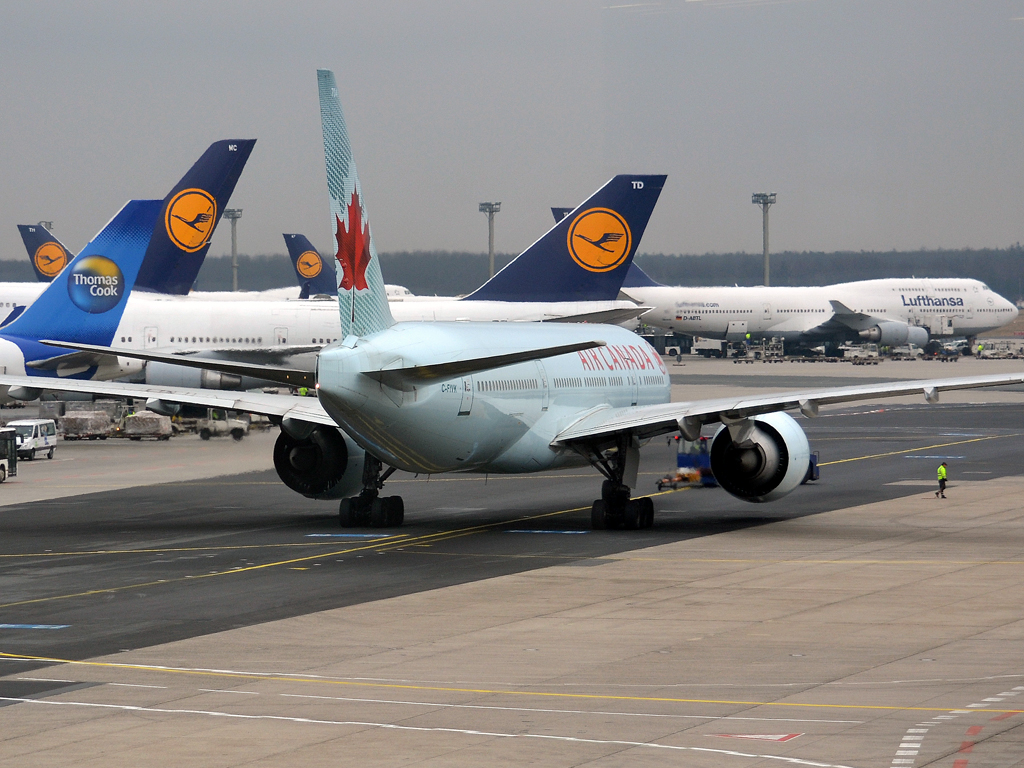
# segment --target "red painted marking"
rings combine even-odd
[[[349,226],[347,230],[341,220],[336,216],[337,228],[336,233],[337,247],[336,258],[342,268],[342,276],[339,287],[345,290],[366,290],[368,286],[364,275],[370,260],[369,244],[371,239],[368,223],[364,228],[362,220],[362,211],[357,193],[353,192],[348,208]]]
[[[971,753],[976,742],[967,741],[963,741],[958,751],[960,753]]]
[[[999,715],[995,717],[991,718],[991,721],[1000,721],[1016,715],[1021,713],[1018,711],[1014,712],[1007,712]]]
[[[709,734],[710,736],[751,740],[760,740],[776,742],[786,742],[794,739],[802,735],[802,733],[793,733],[789,734]]]
[[[983,730],[984,726],[973,726],[968,728],[966,732],[966,736],[974,736],[978,734]]]
[[[968,764],[968,759],[959,759],[954,761],[953,768],[966,768]]]

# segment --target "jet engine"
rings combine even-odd
[[[153,385],[183,387],[238,391],[268,386],[281,386],[263,380],[250,377],[153,361],[149,361],[145,368],[145,383]]]
[[[355,443],[337,428],[317,424],[305,437],[296,438],[283,428],[276,442],[273,456],[275,468],[281,480],[291,489],[309,498],[320,499],[337,499],[352,495],[361,489],[364,453]]]
[[[712,472],[722,488],[732,495],[749,502],[764,502],[778,499],[792,492],[804,479],[809,468],[810,452],[807,436],[793,418],[783,411],[754,417],[720,429],[713,439],[710,455]]]
[[[905,323],[889,321],[883,321],[868,329],[860,331],[858,335],[866,341],[878,343],[884,346],[898,346],[910,343],[922,347],[928,343],[929,335],[927,328],[912,326]]]

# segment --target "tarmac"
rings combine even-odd
[[[516,478],[401,477],[388,489],[406,498],[407,525],[396,531],[342,531],[331,505],[309,502],[284,489],[267,469],[270,435],[234,444],[177,437],[168,445],[59,445],[83,479],[116,454],[150,468],[132,488],[114,474],[97,479],[88,493],[10,503],[0,513],[0,766],[478,765],[613,766],[623,765],[1024,766],[1024,514],[1021,510],[1024,410],[1013,404],[948,404],[869,404],[800,420],[821,457],[823,478],[775,504],[749,505],[712,488],[655,494],[656,524],[650,531],[588,531],[588,507],[601,478],[583,471]],[[672,463],[674,447],[656,439],[643,452],[641,484],[647,491]],[[27,463],[17,481],[38,488],[62,485],[55,460]],[[876,368],[803,373],[827,386],[830,378],[892,375],[885,362]],[[948,500],[934,498],[934,466],[943,459],[951,465]],[[796,376],[764,364],[742,376]],[[725,363],[713,361],[694,376],[723,376]],[[686,385],[720,393],[722,385],[713,380]],[[232,473],[209,476],[217,459]]]

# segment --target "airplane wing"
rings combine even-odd
[[[160,386],[114,382],[1,375],[0,385],[35,390],[41,389],[147,400],[147,404],[158,402],[187,404],[253,413],[275,418],[288,419],[332,426],[337,426],[333,419],[326,413],[316,398],[269,394],[261,392],[244,392],[168,386]]]
[[[624,307],[571,315],[545,318],[542,322],[583,323],[612,324],[617,325],[637,318],[651,310],[652,307],[639,305],[634,307]]]
[[[841,302],[836,300],[829,300],[834,313],[832,318],[826,322],[835,321],[854,330],[863,330],[873,325],[878,322],[878,318],[873,316],[855,311],[849,308]]]
[[[71,355],[55,358],[59,360],[76,355],[109,356],[117,356],[148,361],[159,362],[252,377],[296,387],[314,387],[316,382],[315,372],[296,369],[207,358],[185,357],[179,354],[171,354],[133,349],[123,349],[85,344],[80,344],[48,340],[43,340],[42,343],[52,346],[78,350]]]
[[[922,394],[929,403],[938,402],[939,392],[1024,383],[1024,373],[957,378],[910,381],[792,392],[750,397],[736,397],[625,408],[602,408],[591,411],[561,431],[553,440],[553,444],[593,443],[612,438],[619,434],[632,434],[642,439],[678,431],[689,439],[697,439],[702,424],[719,422],[728,423],[765,413],[798,409],[807,416],[816,416],[820,406],[854,402],[862,400]]]

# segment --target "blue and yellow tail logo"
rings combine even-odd
[[[217,220],[217,204],[214,197],[202,189],[193,188],[183,190],[175,195],[167,206],[165,216],[165,222],[167,233],[171,241],[181,249],[191,253],[199,250],[205,246],[209,240]]]
[[[89,314],[101,314],[114,308],[125,294],[125,279],[121,270],[115,262],[103,256],[95,255],[83,258],[71,268],[68,278],[68,291],[71,301],[78,307]]]
[[[621,215],[608,208],[591,208],[580,213],[572,222],[568,229],[567,242],[569,252],[576,263],[582,268],[591,272],[608,272],[615,269],[625,261],[631,250],[632,241],[630,229],[625,220]]]
[[[315,251],[307,250],[300,255],[296,261],[296,269],[301,276],[308,279],[314,278],[320,274],[323,268],[323,262],[319,254]]]
[[[67,253],[61,246],[54,242],[48,242],[39,246],[33,255],[33,262],[39,273],[50,278],[55,277],[67,264]]]

